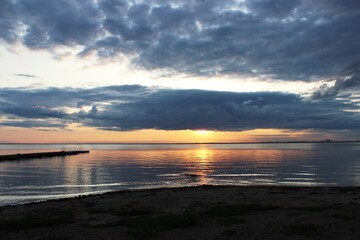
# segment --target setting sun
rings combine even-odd
[[[204,135],[202,136],[210,134],[212,131],[204,130],[196,130],[195,132],[199,135]]]

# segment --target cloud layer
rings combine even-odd
[[[142,129],[178,130],[183,129],[208,129],[226,131],[262,128],[303,129],[360,129],[360,121],[357,94],[360,87],[360,33],[358,25],[360,21],[360,2],[356,0],[320,0],[316,1],[300,0],[231,0],[227,1],[209,0],[170,1],[158,0],[99,0],[95,1],[71,0],[1,0],[0,5],[0,42],[10,48],[20,45],[32,50],[44,50],[56,55],[59,49],[74,50],[73,55],[84,59],[94,56],[100,60],[113,60],[120,56],[126,56],[134,66],[149,70],[165,70],[175,74],[183,73],[201,76],[234,75],[239,79],[243,77],[264,78],[268,80],[303,81],[322,81],[327,82],[316,90],[309,99],[293,94],[273,92],[239,93],[212,91],[159,89],[135,85],[101,87],[88,89],[62,88],[34,89],[0,89],[0,125],[36,128],[65,128],[72,123],[108,130],[123,131]],[[37,75],[19,73],[13,76],[33,78]]]
[[[165,69],[199,75],[232,74],[250,76],[265,76],[277,79],[311,81],[315,79],[338,79],[344,70],[350,66],[359,63],[360,49],[360,33],[357,26],[360,21],[360,5],[358,0],[321,0],[317,1],[297,0],[252,0],[242,1],[234,0],[224,1],[212,0],[166,1],[160,0],[138,1],[112,0],[87,1],[79,0],[59,0],[55,1],[39,0],[2,0],[0,4],[0,38],[9,44],[20,43],[31,49],[43,49],[51,51],[55,48],[64,46],[81,48],[77,55],[81,57],[94,53],[99,58],[111,58],[120,54],[130,57],[133,63],[147,69]]]
[[[180,130],[187,129],[207,129],[223,131],[237,131],[262,128],[297,129],[360,129],[360,114],[352,111],[359,109],[355,104],[331,100],[325,100],[317,102],[307,101],[297,95],[274,92],[239,93],[212,91],[159,89],[149,88],[137,85],[126,85],[122,86],[112,86],[87,89],[61,89],[57,88],[41,89],[0,89],[0,125],[41,128],[65,128],[70,122],[106,130],[123,131],[142,129]]]

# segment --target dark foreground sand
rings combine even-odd
[[[283,187],[223,187],[204,186],[200,187],[133,191],[126,191],[106,194],[17,206],[0,207],[0,239],[4,240],[9,239],[112,239],[193,239],[199,240],[212,239],[340,239],[360,239],[360,188],[350,187],[343,188]]]

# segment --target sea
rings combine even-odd
[[[23,153],[81,149],[90,151],[90,153],[71,156],[21,160],[0,162],[0,206],[18,204],[101,193],[120,190],[207,185],[239,185],[243,186],[264,185],[287,186],[360,186],[360,143],[264,143],[242,144],[0,144],[0,155]]]

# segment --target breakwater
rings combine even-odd
[[[84,150],[81,150],[77,151],[66,151],[46,152],[32,153],[20,154],[4,155],[0,155],[0,161],[20,160],[30,159],[39,158],[58,157],[72,155],[76,155],[81,154],[88,153],[91,151]]]

